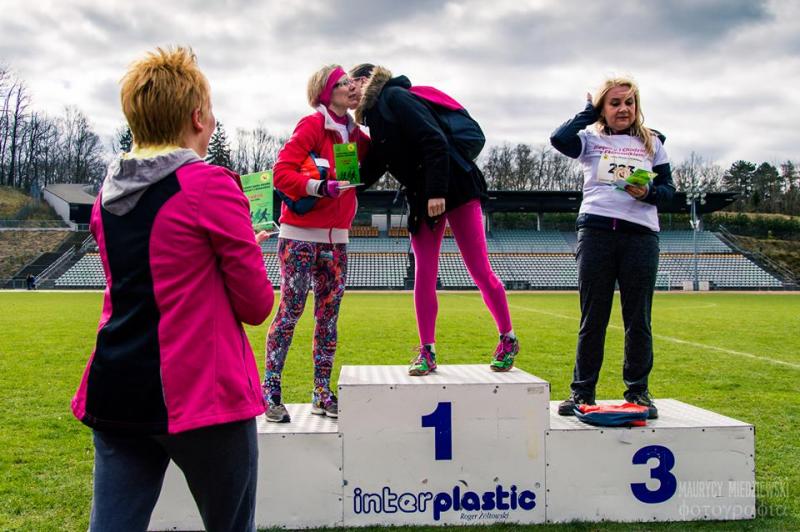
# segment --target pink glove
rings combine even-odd
[[[343,182],[332,180],[323,180],[320,184],[318,192],[321,196],[332,198],[337,198],[340,194],[340,187]]]

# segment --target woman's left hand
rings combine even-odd
[[[634,198],[638,200],[643,199],[647,195],[648,191],[648,186],[625,185],[625,191]]]
[[[264,241],[270,238],[271,234],[271,233],[263,230],[257,233],[256,232],[255,238],[257,243],[260,244]]]
[[[442,215],[445,211],[445,198],[432,198],[428,200],[428,216],[432,218]]]

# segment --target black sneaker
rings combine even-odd
[[[647,390],[640,392],[633,392],[629,390],[624,393],[624,398],[627,402],[647,407],[648,409],[648,419],[658,419],[658,411],[651,396]]]
[[[290,416],[286,408],[283,404],[277,404],[275,405],[269,404],[265,415],[267,420],[267,421],[277,423],[290,423]]]
[[[568,399],[559,404],[558,409],[558,414],[562,416],[570,416],[574,415],[574,409],[576,405],[585,404],[590,405],[594,405],[595,403],[594,399],[588,399],[578,395],[573,392]]]
[[[324,397],[316,399],[312,401],[311,414],[322,415],[336,419],[338,416],[338,402],[337,397],[332,393],[330,393]]]

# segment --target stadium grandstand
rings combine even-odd
[[[509,290],[577,290],[577,271],[574,257],[576,242],[574,231],[541,228],[541,219],[545,213],[577,212],[581,198],[580,192],[491,192],[491,201],[487,204],[485,224],[490,263]],[[661,254],[656,288],[665,290],[700,288],[714,290],[776,290],[794,287],[792,278],[778,268],[744,251],[723,235],[705,230],[667,230],[660,233]],[[363,192],[359,198],[362,217],[371,215],[372,224],[354,226],[349,246],[348,287],[353,289],[392,290],[413,288],[413,256],[404,222],[402,203],[394,191]],[[42,287],[68,289],[106,287],[102,265],[92,241],[88,238],[53,270],[49,278],[39,280]],[[454,238],[447,227],[440,256],[438,285],[441,289],[468,290],[476,288],[461,258]],[[492,214],[504,212],[528,213],[537,220],[537,229],[492,228]],[[273,238],[262,244],[267,273],[274,286],[279,287],[280,276],[276,252],[277,241]],[[734,201],[734,193],[710,193],[700,214],[718,210]],[[676,194],[675,201],[661,212],[685,213],[687,208],[684,195]]]

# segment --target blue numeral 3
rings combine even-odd
[[[650,470],[650,477],[659,480],[660,484],[659,488],[653,491],[649,490],[645,483],[631,483],[631,489],[634,496],[639,500],[645,503],[653,504],[665,502],[675,494],[677,487],[676,477],[670,472],[675,464],[675,458],[673,454],[668,448],[657,445],[643,447],[635,453],[632,460],[632,464],[646,464],[649,459],[655,457],[659,464]]]

